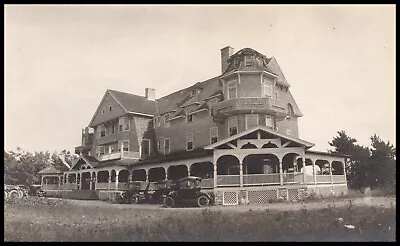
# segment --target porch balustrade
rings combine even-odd
[[[119,182],[118,185],[118,190],[127,190],[128,188],[128,186],[126,182]],[[115,186],[114,187],[115,189]]]
[[[220,186],[239,186],[240,184],[240,175],[218,175],[217,178],[217,185]]]
[[[208,178],[210,179],[202,179],[201,183],[201,187],[204,188],[213,188],[214,184],[214,179],[212,178]]]
[[[275,173],[273,174],[253,174],[243,175],[243,184],[248,185],[253,185],[272,184],[279,184],[280,182],[280,175],[279,173]]]
[[[316,175],[316,179],[317,183],[331,183],[331,179],[330,175]]]
[[[96,183],[96,189],[104,189],[102,190],[106,189],[107,191],[108,187],[108,184],[109,186],[108,182],[104,183]]]
[[[332,175],[333,181],[333,183],[344,183],[346,182],[345,175]]]
[[[43,190],[57,190],[62,188],[62,186],[57,184],[44,184],[42,187]]]
[[[77,189],[77,187],[76,183],[66,183],[65,185],[64,183],[64,188],[67,190],[73,190]]]

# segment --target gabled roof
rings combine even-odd
[[[79,161],[80,160],[82,159],[83,160],[93,168],[97,166],[98,166],[99,163],[95,157],[86,155],[80,155],[78,159],[77,158],[71,167],[71,171]]]
[[[156,105],[155,101],[145,99],[145,97],[123,92],[108,89],[105,93],[95,112],[88,126],[92,126],[93,121],[98,113],[103,102],[107,95],[110,95],[122,108],[126,113],[134,113],[147,115],[151,116],[155,114],[156,110]]]
[[[127,112],[139,113],[144,114],[154,115],[156,111],[155,102],[156,101],[149,100],[142,96],[140,96],[124,92],[117,91],[113,90],[108,90],[108,91],[112,97],[113,96],[116,100]]]
[[[55,168],[54,166],[50,166],[48,167],[47,167],[39,172],[37,173],[40,174],[63,174],[63,171]]]
[[[217,142],[207,146],[203,148],[206,149],[213,149],[220,146],[233,140],[239,139],[241,137],[259,130],[266,132],[281,138],[295,142],[304,146],[307,148],[312,148],[315,144],[300,139],[292,136],[287,135],[267,127],[259,125],[259,126],[254,127],[247,130],[234,135],[230,137]]]

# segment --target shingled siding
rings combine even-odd
[[[240,85],[238,86],[239,90],[238,93],[239,97],[260,97],[261,95],[261,75],[259,74],[240,74]]]
[[[213,122],[207,110],[202,112],[196,113],[192,122],[187,123],[183,120],[179,122],[182,124],[171,124],[169,128],[161,127],[156,127],[155,131],[157,138],[157,140],[161,140],[161,153],[163,153],[164,145],[164,138],[170,138],[170,152],[186,150],[186,135],[189,133],[193,133],[194,143],[194,148],[202,147],[206,146],[210,144],[210,128],[218,125]]]
[[[153,154],[154,152],[154,138],[153,140],[151,136],[145,136],[149,134],[145,134],[149,131],[149,126],[151,127],[152,118],[147,118],[136,116],[134,116],[134,123],[136,134],[135,133],[136,140],[136,144],[138,144],[137,148],[139,152],[139,147],[142,142],[143,138],[149,139],[151,143],[150,142],[151,147],[150,154]]]
[[[287,135],[286,130],[289,129],[291,130],[291,136],[299,137],[298,126],[298,120],[296,117],[292,117],[292,118],[278,122],[277,123],[278,131],[283,133]]]
[[[112,119],[114,119],[124,115],[126,113],[124,109],[114,100],[114,98],[107,93],[104,98],[104,99],[100,105],[98,110],[95,114],[91,126],[95,126],[99,124],[103,123]],[[111,107],[111,112],[109,109],[110,105]],[[104,110],[104,115],[103,112],[103,108]]]

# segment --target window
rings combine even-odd
[[[142,142],[141,151],[142,151],[141,155],[142,157],[149,156],[150,154],[150,140],[147,139],[143,139]]]
[[[125,117],[120,117],[119,120],[119,131],[128,131],[130,127],[130,123],[129,118]]]
[[[103,125],[100,126],[101,131],[100,136],[103,137],[106,135],[106,127]]]
[[[96,134],[97,138],[100,138],[101,136],[101,125],[98,125],[96,128]]]
[[[274,128],[274,118],[272,116],[266,115],[265,118],[266,126],[272,128]]]
[[[109,107],[109,111],[112,111],[112,107],[110,105]]]
[[[186,135],[186,141],[187,147],[186,145],[187,149],[188,150],[193,150],[194,146],[193,145],[193,133],[190,133]]]
[[[106,150],[105,146],[100,146],[100,155],[104,155],[105,153],[105,148]]]
[[[251,56],[245,56],[244,58],[245,62],[245,66],[253,66],[254,64],[254,58]]]
[[[164,141],[164,154],[169,154],[170,152],[170,140],[169,138],[165,138]]]
[[[111,153],[114,153],[118,151],[118,144],[116,143],[114,144],[112,144],[111,147]]]
[[[106,113],[105,112],[104,108],[103,110],[102,108],[102,114]]]
[[[292,135],[292,130],[288,129],[286,131],[287,136],[288,135]]]
[[[275,99],[278,99],[278,92],[276,92],[274,93]]]
[[[246,114],[245,118],[246,122],[245,125],[246,123],[246,129],[249,129],[259,125],[258,120],[259,122],[258,115],[259,114]]]
[[[236,81],[232,81],[228,82],[228,100],[234,98],[238,97],[237,96],[237,90]]]
[[[192,122],[193,120],[193,114],[188,114],[187,117],[187,122]]]
[[[265,97],[272,97],[272,87],[271,82],[266,79],[264,79],[263,82],[263,92],[262,96]]]
[[[157,150],[160,151],[161,151],[161,140],[157,140]]]
[[[123,143],[123,151],[129,151],[129,140],[124,140]]]
[[[218,140],[218,127],[213,127],[211,128],[210,129],[210,143],[212,144],[217,142]]]
[[[294,113],[293,106],[289,103],[288,106],[288,111],[290,118]]]
[[[238,120],[237,116],[232,116],[228,118],[228,135],[230,136],[234,135],[238,133]]]

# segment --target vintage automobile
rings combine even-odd
[[[41,190],[41,185],[33,184],[35,185],[31,185],[28,190],[28,195],[32,196],[36,196],[38,191]]]
[[[173,207],[177,205],[181,206],[184,205],[195,205],[199,207],[203,207],[211,205],[213,202],[213,198],[208,194],[201,191],[201,177],[188,176],[177,181],[176,185],[168,194],[163,196],[164,204],[165,207]]]
[[[26,188],[25,189],[25,185],[17,185],[22,193],[23,196],[28,196],[28,192]]]
[[[142,202],[148,199],[147,192],[149,185],[149,183],[144,181],[133,181],[129,183],[128,184],[128,189],[125,191],[121,193],[119,197],[117,197],[118,201],[118,203],[132,203],[137,204]]]
[[[24,194],[23,193],[19,186],[13,185],[4,185],[4,196],[5,200],[7,198],[15,199],[18,198],[22,198]]]

